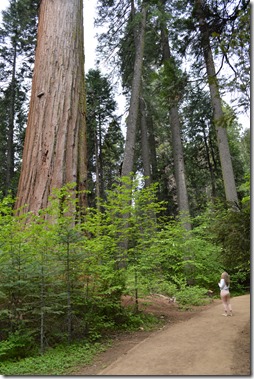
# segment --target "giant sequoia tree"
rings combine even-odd
[[[85,189],[87,173],[86,164],[86,137],[85,114],[84,63],[83,28],[83,0],[66,1],[58,0],[51,1],[41,0],[40,7],[36,54],[29,114],[25,140],[21,173],[18,189],[16,207],[27,205],[26,209],[35,212],[47,205],[49,196],[54,188],[58,188],[69,182],[76,182],[78,191]],[[80,199],[81,205],[85,202],[83,194]]]

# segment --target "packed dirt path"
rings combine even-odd
[[[239,355],[244,354],[244,349],[249,351],[250,341],[250,334],[248,329],[250,328],[250,295],[246,295],[232,298],[231,302],[233,310],[233,317],[228,317],[222,316],[223,311],[222,304],[219,302],[214,306],[201,312],[191,319],[171,325],[166,325],[163,329],[152,334],[147,338],[133,347],[97,374],[101,376],[108,375],[143,375],[147,376],[156,375],[250,375],[250,360],[239,367],[238,362],[241,362]],[[242,342],[243,332],[247,337],[247,341]]]

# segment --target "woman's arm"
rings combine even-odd
[[[225,285],[225,280],[222,278],[218,284],[221,290],[222,289],[223,289]]]

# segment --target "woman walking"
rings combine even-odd
[[[230,294],[229,290],[230,284],[230,278],[227,272],[223,272],[221,276],[221,279],[219,283],[218,284],[220,288],[220,294],[224,309],[223,317],[224,316],[232,316],[232,308],[230,302]]]

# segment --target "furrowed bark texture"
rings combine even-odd
[[[24,147],[22,167],[17,196],[16,209],[27,204],[26,210],[36,211],[47,206],[49,196],[54,188],[59,188],[70,182],[76,182],[78,191],[85,188],[87,174],[86,153],[85,97],[84,67],[83,8],[82,0],[42,0],[40,8],[37,45],[29,113]],[[84,205],[84,196],[79,202]]]

